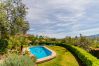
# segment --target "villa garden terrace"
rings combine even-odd
[[[70,5],[74,5],[70,7],[68,6],[70,8],[62,9],[65,2],[64,2],[65,0],[63,0],[64,3],[61,3],[61,1],[60,0],[56,0],[60,2],[57,2],[55,0],[48,0],[48,1],[52,1],[52,2],[45,4],[44,0],[43,2],[36,0],[34,4],[33,3],[32,4],[30,2],[35,0],[26,0],[26,1],[29,1],[29,3],[28,2],[26,2],[26,4],[25,5],[23,0],[0,0],[0,66],[99,66],[99,37],[85,36],[82,34],[79,35],[79,37],[78,36],[72,37],[72,34],[74,36],[75,33],[77,33],[77,36],[79,32],[80,31],[77,26],[81,26],[76,23],[75,24],[77,24],[76,29],[74,28],[75,26],[72,26],[74,24],[75,21],[73,23],[71,22],[72,19],[70,19],[70,16],[67,15],[68,13],[70,13],[70,15],[74,12],[75,14],[73,14],[74,15],[76,14],[77,15],[76,18],[78,18],[79,13],[79,11],[81,11],[82,12],[83,9],[80,10],[75,10],[75,9],[79,9],[79,8],[73,8],[73,10],[67,10],[67,9],[71,9],[71,7],[74,7],[75,5],[81,2],[81,3],[84,3],[81,0],[79,0],[80,2],[78,2],[78,0],[73,1],[71,0],[71,2],[75,3],[75,2],[77,2],[75,5],[70,3]],[[52,4],[51,5],[48,4],[53,3],[54,5],[55,6],[55,3],[59,3],[60,5],[62,5],[61,9],[59,8],[59,9],[57,9],[55,7],[51,7],[49,8],[47,7],[46,9],[44,9],[46,6],[42,6],[40,7],[40,3],[39,2],[43,3],[42,5],[49,5],[49,6],[52,6]],[[57,33],[57,30],[60,30],[60,28],[62,27],[62,29],[64,29],[63,31],[65,31],[64,34],[61,35],[61,34],[58,35],[57,34],[54,34],[54,35],[56,35],[56,38],[53,38],[53,34],[51,34],[51,37],[49,37],[49,33]],[[96,23],[98,25],[98,21],[94,19],[91,20],[90,23],[89,22],[87,22],[88,24],[87,27],[83,27],[85,29],[85,28],[88,28],[91,27],[92,28],[92,25],[94,26],[94,23],[93,22],[95,22],[93,21],[93,22],[91,22],[93,20],[97,21],[97,23]],[[40,21],[39,20],[35,20],[37,18],[38,19],[37,16],[39,17],[41,15],[41,17],[43,17],[44,14],[47,14],[49,17],[47,18],[44,17],[44,19],[43,18],[40,18]],[[40,35],[38,33],[43,33],[44,31],[46,32],[48,32],[47,36]],[[39,13],[39,11],[38,11],[39,9],[44,9],[44,10],[41,10],[41,11],[46,11],[46,12],[44,12],[44,14]],[[60,19],[60,17],[59,18],[57,18],[58,16],[65,16],[66,18],[65,18],[66,20],[64,20],[64,17],[62,17],[62,20]],[[33,5],[32,7],[29,8],[29,9],[26,6],[27,3],[30,6],[30,5]],[[65,36],[65,34],[67,34],[67,36],[63,38],[59,38],[59,36]],[[63,25],[71,25],[71,26],[69,26],[69,29]],[[30,9],[32,13],[28,14],[27,13]],[[34,34],[28,34],[29,33],[29,31],[32,31]],[[34,21],[31,20],[31,16],[34,16],[34,18],[33,17]],[[83,25],[81,27],[84,26],[86,24],[85,21],[84,21]],[[84,33],[90,34],[92,32],[88,33],[88,32],[84,32]],[[71,18],[73,18],[73,20],[75,20],[73,16],[71,16]],[[61,26],[61,24],[59,23],[61,21],[61,23],[64,23],[64,24],[62,24],[62,26]],[[51,30],[53,28],[53,26],[58,28],[54,28],[53,30]],[[67,13],[66,16],[64,12],[69,12]],[[56,20],[57,23],[59,23],[59,24],[54,23],[55,21]],[[88,19],[85,19],[85,20],[89,20],[89,17],[90,15],[88,17]],[[32,21],[32,23],[31,22],[28,22],[28,19],[29,19],[29,21]],[[35,5],[35,3],[39,3],[39,5],[37,4]],[[32,10],[37,10],[37,11],[34,11],[32,12]],[[30,17],[27,19],[27,15]],[[51,26],[49,25],[49,22],[51,22],[50,24],[51,24]],[[66,0],[66,4],[67,2],[69,3],[68,1]],[[36,9],[31,9],[31,8],[36,8]],[[82,24],[82,21],[81,22],[79,22],[79,24],[81,23]],[[95,33],[95,31],[93,31],[92,33]],[[52,12],[56,12],[54,14]],[[55,31],[55,32],[51,32],[51,31]],[[72,33],[70,31],[74,32],[74,33]],[[46,21],[48,22],[45,24]],[[36,32],[38,35],[35,34]],[[50,8],[53,8],[50,10]],[[91,12],[92,10],[89,10]],[[75,12],[78,12],[77,14]],[[67,19],[67,16],[68,16],[68,19]],[[79,31],[76,31],[76,30],[79,30]],[[58,33],[61,33],[62,31]],[[68,35],[71,35],[71,36],[68,36]],[[70,21],[67,20],[69,19]],[[76,7],[78,7],[78,5]],[[58,7],[57,5],[56,7]],[[40,8],[38,8],[39,6]],[[47,8],[49,9],[47,10]],[[58,10],[57,12],[56,10]],[[37,14],[38,12],[39,14]],[[43,24],[42,22],[44,22]],[[59,27],[60,25],[61,27]],[[31,27],[33,28],[31,29]],[[33,29],[34,27],[35,29]],[[83,33],[83,31],[81,31]],[[69,32],[70,34],[68,34]],[[48,13],[45,13],[48,12]],[[90,17],[93,18],[93,17]],[[52,20],[49,20],[52,19]],[[66,21],[66,22],[63,22]],[[52,24],[53,21],[53,24]],[[48,25],[45,25],[48,24]],[[50,30],[47,30],[50,29]],[[67,29],[67,30],[64,30]],[[41,32],[38,31],[41,31]],[[55,1],[55,3],[54,2]]]

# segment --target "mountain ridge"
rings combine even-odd
[[[89,37],[94,38],[99,37],[99,34],[95,34],[95,35],[86,36]]]

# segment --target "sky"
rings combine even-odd
[[[49,37],[62,38],[66,36],[71,36],[73,37],[77,35],[82,34],[87,36],[97,34],[99,34],[99,0],[23,0],[24,4],[28,7],[28,12],[26,17],[30,24],[30,28],[28,32],[29,34],[40,35],[48,36]]]

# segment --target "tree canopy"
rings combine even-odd
[[[29,24],[27,20],[26,22],[26,15],[27,11],[26,10],[27,8],[26,7],[22,2],[22,0],[6,0],[4,1],[0,0],[0,38],[5,38],[11,35],[21,34],[25,34],[29,28]]]

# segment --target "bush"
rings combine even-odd
[[[29,41],[27,37],[23,36],[11,36],[8,40],[8,49],[11,50],[16,50],[14,52],[22,53],[20,52],[22,52],[22,48],[25,47],[27,47],[28,46],[30,41]]]
[[[6,52],[7,52],[7,48],[8,44],[7,40],[3,39],[1,39],[0,42],[0,54],[2,54]]]
[[[22,56],[19,56],[15,54],[13,55],[9,55],[9,56],[0,66],[34,66],[34,64],[35,60],[30,58],[30,57],[26,55]]]
[[[99,60],[95,57],[93,56],[89,53],[81,48],[71,45],[65,44],[61,44],[59,45],[69,49],[72,53],[73,53],[85,64],[87,65],[85,66],[99,66]]]

